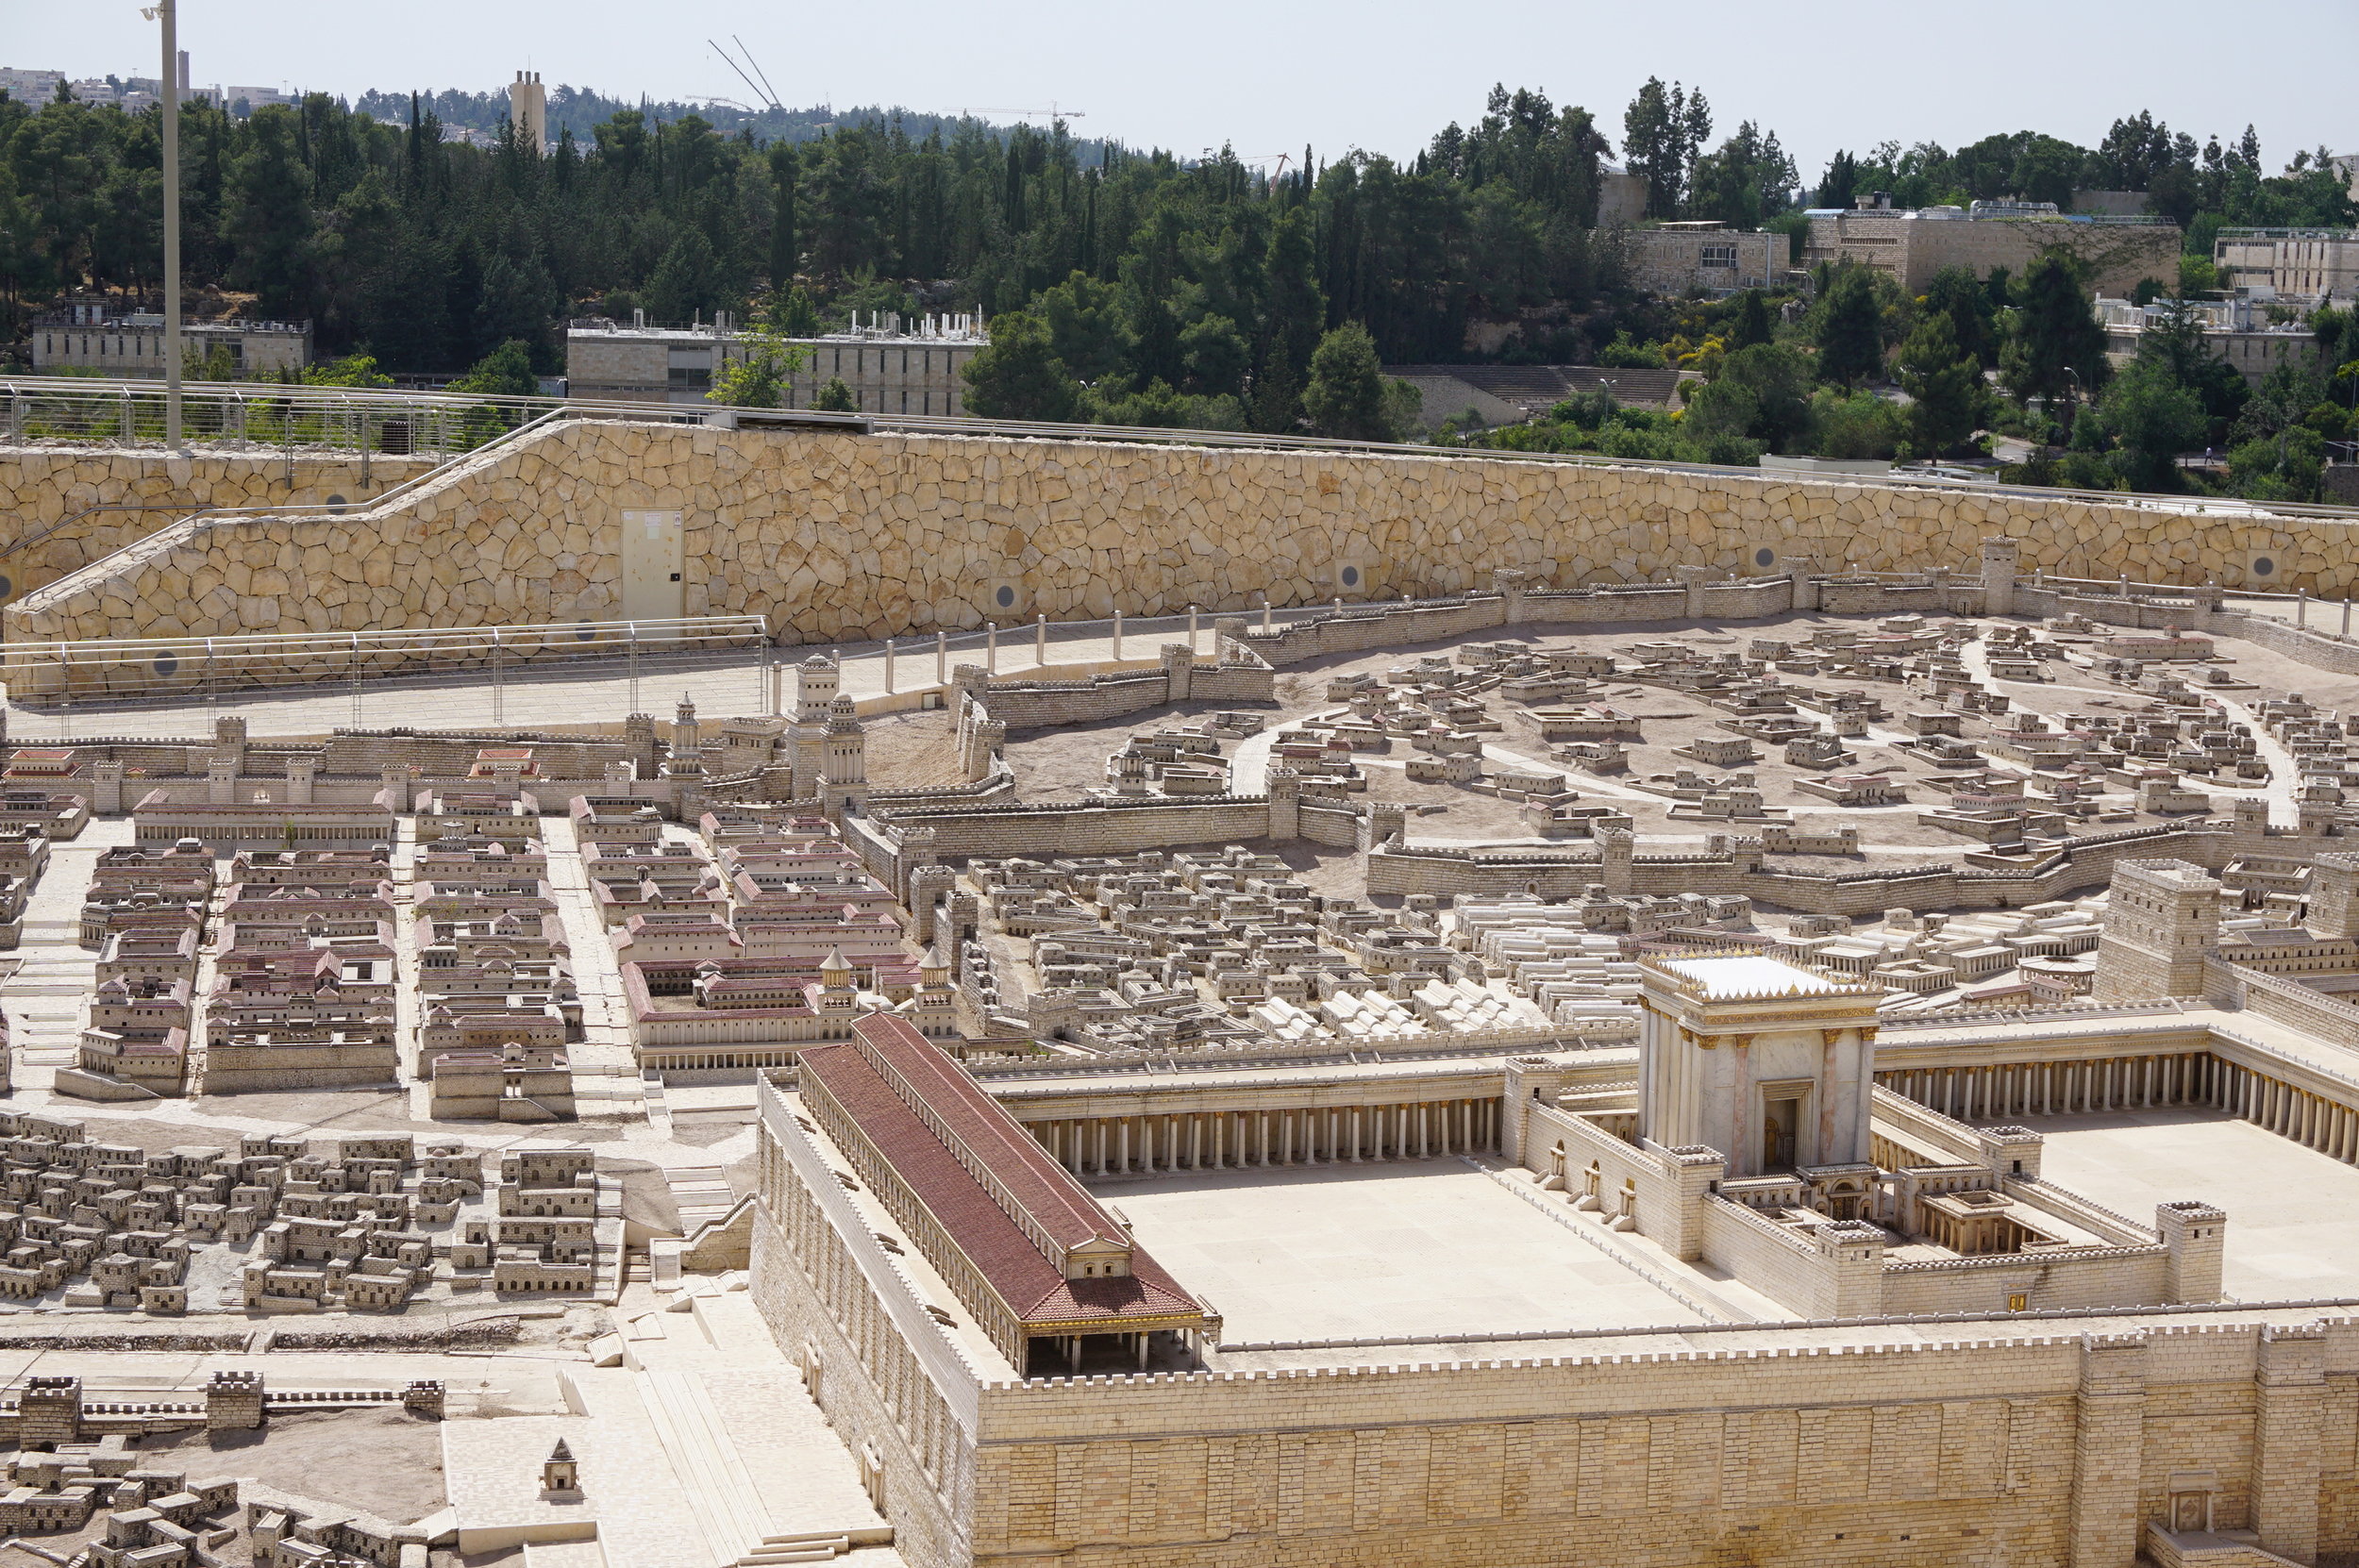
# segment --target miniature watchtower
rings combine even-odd
[[[2098,1002],[2202,995],[2204,956],[2217,942],[2221,883],[2196,865],[2177,859],[2121,861],[2114,870],[2098,953],[2094,997]]]
[[[206,1386],[206,1430],[210,1431],[257,1429],[265,1423],[265,1392],[261,1374],[249,1371],[216,1371]]]

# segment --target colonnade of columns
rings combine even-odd
[[[2207,1051],[2150,1056],[1903,1069],[1877,1073],[1879,1084],[1944,1114],[1968,1122],[2015,1115],[2118,1110],[2166,1105],[2212,1103],[2219,1066]]]
[[[1967,1122],[2015,1115],[2105,1111],[2173,1105],[2208,1105],[2346,1162],[2359,1164],[2359,1109],[2201,1051],[2151,1056],[1892,1070],[1877,1074],[1879,1084],[1937,1111]]]
[[[1166,1113],[1027,1122],[1027,1128],[1067,1170],[1085,1177],[1201,1170],[1271,1167],[1448,1155],[1497,1147],[1499,1101],[1495,1097],[1367,1105]]]
[[[2235,1115],[2346,1163],[2359,1163],[2359,1110],[2238,1064],[2220,1062],[2220,1084],[2214,1103]]]

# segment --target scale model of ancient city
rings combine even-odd
[[[674,423],[655,414],[541,422],[443,465],[376,454],[21,446],[5,454],[0,507],[27,535],[84,515],[67,570],[12,565],[0,842],[9,1093],[0,1104],[0,1426],[14,1437],[0,1549],[78,1568],[1008,1564],[2237,1565],[2359,1561],[2359,666],[2347,518],[1914,483],[1435,456]],[[248,492],[265,507],[175,520],[81,508],[216,505]]]

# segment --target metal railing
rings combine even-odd
[[[504,723],[509,680],[560,665],[567,674],[627,675],[629,711],[639,711],[641,676],[750,658],[755,713],[770,707],[771,630],[763,615],[711,616],[388,630],[26,642],[9,645],[0,659],[10,701],[29,706],[67,708],[160,701],[211,706],[237,692],[293,686],[351,690],[355,726],[360,726],[364,692],[388,677],[459,676],[473,688],[489,679],[490,722]]]
[[[1919,474],[1780,475],[1756,468],[1611,457],[1596,453],[1540,453],[1160,426],[1141,427],[871,411],[854,413],[732,408],[728,406],[247,383],[191,383],[184,392],[185,427],[192,436],[269,448],[386,452],[389,431],[406,453],[458,457],[543,414],[679,424],[904,431],[910,433],[1415,456],[1619,468],[1811,483],[2066,500],[2213,516],[2303,516],[2359,522],[2359,507],[2253,502],[2243,498],[2082,490],[1958,481]],[[142,447],[162,442],[164,391],[159,380],[22,376],[0,382],[12,441],[62,440]]]

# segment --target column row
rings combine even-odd
[[[2234,1063],[2222,1063],[2222,1084],[2216,1104],[2237,1116],[2346,1163],[2359,1163],[2359,1109]]]
[[[1450,1155],[1497,1147],[1498,1100],[1487,1098],[1395,1104],[1173,1113],[1028,1123],[1028,1128],[1062,1165],[1078,1176],[1147,1175],[1188,1170],[1255,1168]]]
[[[1881,1085],[1960,1121],[1984,1121],[2010,1116],[2113,1110],[2212,1102],[2217,1093],[2217,1063],[2206,1051],[2150,1056],[1897,1070],[1877,1075]]]

